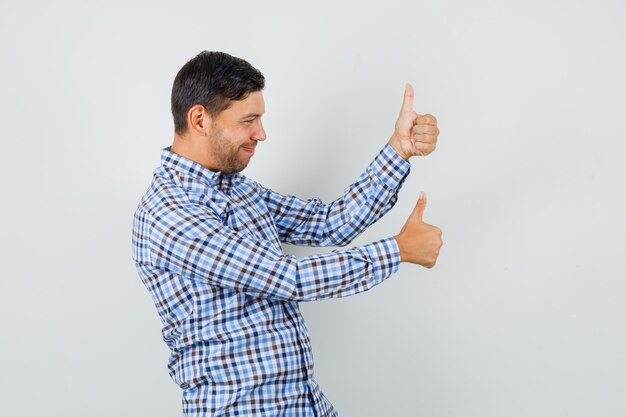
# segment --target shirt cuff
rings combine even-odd
[[[411,164],[397,153],[388,142],[381,150],[370,165],[371,171],[388,187],[392,190],[397,192],[409,173],[411,168]]]
[[[397,271],[401,262],[399,247],[395,238],[392,236],[364,245],[363,247],[367,252],[373,261],[374,273],[377,278],[381,281],[385,279]]]

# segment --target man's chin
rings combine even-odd
[[[228,174],[233,174],[238,173],[242,171],[246,168],[248,164],[246,162],[245,164],[241,164],[233,167],[231,167],[227,170],[222,171],[223,173]]]

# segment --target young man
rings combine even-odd
[[[413,213],[399,233],[362,246],[299,259],[283,253],[281,243],[317,246],[345,246],[395,205],[398,192],[410,170],[409,158],[414,155],[428,155],[435,147],[439,131],[434,117],[413,112],[413,90],[408,84],[393,135],[361,176],[336,200],[327,204],[318,199],[303,200],[274,192],[239,173],[249,164],[258,144],[267,138],[261,120],[264,110],[264,76],[244,60],[219,52],[202,52],[184,65],[175,77],[171,102],[175,131],[173,145],[162,150],[161,165],[155,170],[152,182],[135,212],[133,230],[133,256],[142,280],[152,296],[163,324],[162,336],[172,352],[168,364],[170,376],[183,390],[182,406],[186,416],[335,416],[336,411],[320,390],[313,376],[313,358],[305,324],[297,302],[347,296],[368,290],[396,272],[401,261],[433,267],[442,244],[441,230],[421,221],[427,197],[422,192]]]

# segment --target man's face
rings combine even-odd
[[[261,91],[250,93],[246,99],[232,102],[230,107],[219,114],[213,121],[208,139],[211,147],[212,156],[220,166],[220,171],[227,173],[234,173],[243,170],[248,164],[254,152],[258,141],[266,140],[266,134],[261,122],[261,117],[265,111],[264,101]]]

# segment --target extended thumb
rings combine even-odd
[[[406,83],[405,88],[402,106],[401,109],[401,113],[406,112],[413,112],[414,92],[413,88],[410,83]]]
[[[426,206],[427,200],[426,193],[422,191],[417,202],[416,206],[414,210],[415,216],[421,221],[422,221],[423,213]]]

